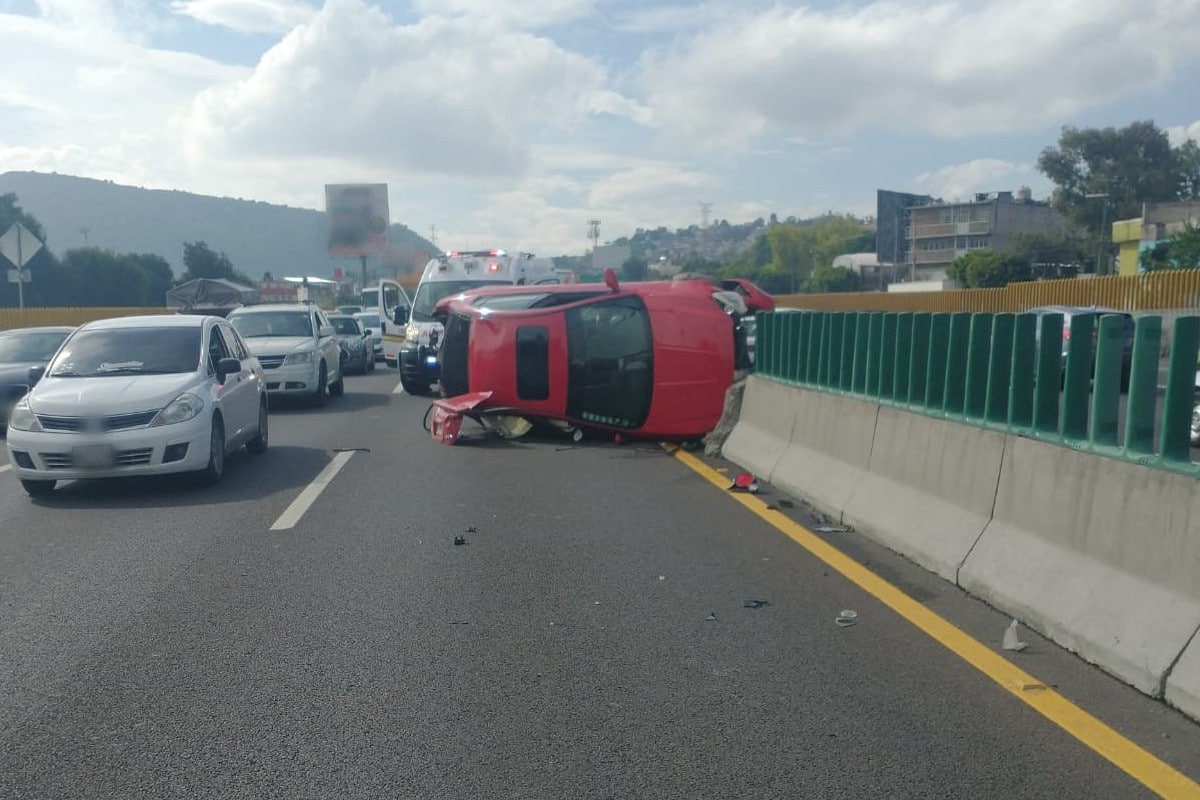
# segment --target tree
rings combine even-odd
[[[645,280],[648,272],[648,265],[644,257],[633,255],[622,264],[621,271],[623,279],[629,281],[641,281]]]
[[[856,271],[848,267],[822,264],[815,270],[806,283],[806,291],[816,293],[841,292],[861,291],[862,285],[861,275]]]
[[[1030,263],[1026,257],[1013,253],[1003,253],[982,249],[970,252],[954,260],[947,271],[949,278],[960,282],[965,288],[991,288],[1002,287],[1012,282],[1027,281],[1032,278]]]
[[[1087,243],[1079,236],[1064,232],[1059,233],[1023,234],[1016,236],[1009,253],[1027,261],[1034,279],[1068,278],[1077,276],[1094,256]]]
[[[1180,200],[1200,199],[1200,146],[1195,139],[1189,139],[1176,150],[1176,155],[1179,165],[1179,185],[1178,192]]]
[[[1182,230],[1166,241],[1160,241],[1152,248],[1141,252],[1139,256],[1139,269],[1148,272],[1174,269],[1191,269],[1200,267],[1200,227],[1187,222]]]
[[[203,278],[228,280],[249,285],[253,282],[242,273],[236,272],[228,256],[223,252],[215,252],[203,241],[184,243],[184,254],[183,258],[185,269],[182,282]]]

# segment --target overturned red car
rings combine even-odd
[[[483,288],[443,299],[434,312],[446,330],[440,345],[442,397],[431,407],[428,426],[436,439],[452,445],[457,438],[464,414],[507,436],[523,435],[537,421],[572,432],[588,428],[628,437],[683,440],[696,438],[710,431],[721,418],[726,392],[737,369],[749,367],[741,320],[749,310],[745,292],[733,292],[703,280],[637,282],[620,285],[610,270],[603,285],[585,284]]]

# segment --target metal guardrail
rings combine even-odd
[[[152,314],[169,314],[174,313],[173,309],[162,307],[141,308],[137,307],[72,307],[70,308],[50,308],[0,309],[0,330],[41,326],[77,325],[96,320],[117,317]]]
[[[775,312],[758,314],[756,368],[760,375],[787,384],[854,396],[908,410],[1053,442],[1064,446],[1157,467],[1200,475],[1190,460],[1189,438],[1200,337],[1200,316],[1179,317],[1175,322],[1161,422],[1157,438],[1158,367],[1163,331],[1161,316],[1143,316],[1136,321],[1123,433],[1118,439],[1125,319],[1117,315],[1103,315],[1093,336],[1094,315],[1072,316],[1065,361],[1062,354],[1063,316],[1054,314],[969,313]]]
[[[872,311],[948,313],[959,312],[1015,313],[1046,305],[1103,306],[1128,311],[1194,309],[1200,307],[1200,268],[1139,274],[1013,283],[1003,288],[901,293],[869,292],[784,295],[775,297],[779,306],[824,311]]]

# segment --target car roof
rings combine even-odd
[[[68,333],[74,331],[76,326],[33,326],[0,330],[0,336],[11,334],[57,333]]]
[[[618,291],[614,292],[604,284],[565,284],[487,285],[473,288],[445,298],[436,305],[440,310],[455,304],[477,314],[482,310],[467,301],[482,296],[504,296],[528,294],[548,295],[593,293],[593,297],[582,299],[577,302],[593,302],[603,296],[637,296],[645,299],[655,297],[668,297],[711,300],[713,292],[721,290],[706,281],[683,280],[679,281],[655,281],[629,282],[620,284]],[[526,313],[527,309],[487,309],[489,314]]]
[[[79,330],[126,329],[131,328],[202,328],[206,320],[217,320],[221,318],[209,315],[167,314],[161,315],[135,315],[123,317],[115,317],[92,321],[81,325]]]
[[[276,312],[281,311],[306,311],[310,309],[315,309],[316,307],[310,304],[302,303],[271,303],[269,304],[260,304],[240,307],[231,312],[230,316],[252,313],[272,311]]]

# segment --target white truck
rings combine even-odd
[[[543,285],[575,282],[571,274],[556,270],[552,260],[523,252],[510,253],[502,249],[472,251],[450,251],[430,260],[426,265],[415,293],[404,333],[396,356],[404,392],[415,395],[427,395],[439,378],[438,344],[443,332],[442,327],[432,316],[436,304],[445,297],[485,285]],[[387,356],[388,341],[385,336],[385,361]]]

